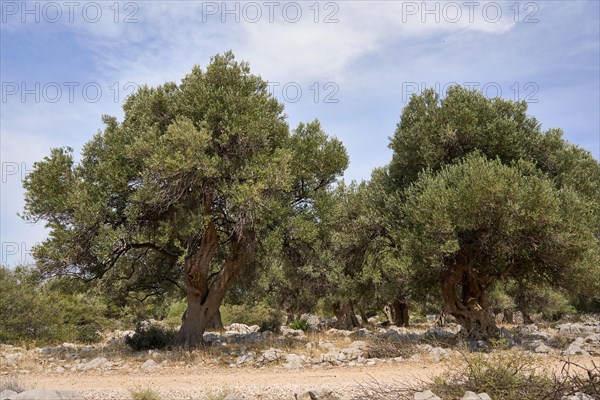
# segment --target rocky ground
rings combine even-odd
[[[131,352],[124,344],[124,338],[132,332],[113,332],[103,343],[96,345],[81,345],[66,343],[56,347],[30,348],[0,345],[0,381],[18,380],[23,389],[39,388],[66,391],[62,396],[39,392],[31,394],[0,393],[0,399],[61,399],[130,399],[132,391],[152,389],[164,399],[221,399],[225,398],[258,399],[327,399],[360,398],[372,386],[383,387],[421,383],[461,362],[464,346],[456,346],[455,337],[459,327],[451,324],[443,328],[427,326],[407,329],[395,327],[364,329],[349,331],[332,329],[307,333],[283,327],[280,335],[258,331],[258,327],[234,323],[224,332],[205,333],[205,340],[211,344],[205,349],[192,352],[164,351]],[[496,351],[522,351],[538,357],[540,365],[558,365],[561,358],[571,358],[582,364],[600,363],[600,321],[590,320],[577,323],[568,323],[550,327],[526,325],[503,328],[504,338],[494,344]],[[486,350],[491,345],[481,341],[467,344],[472,349]],[[415,393],[415,399],[435,400],[434,393]],[[487,399],[485,394],[465,393],[465,400]]]

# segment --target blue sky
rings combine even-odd
[[[2,164],[0,232],[0,262],[11,265],[30,261],[29,248],[46,237],[43,224],[28,225],[16,215],[23,209],[22,178],[36,161],[48,154],[51,147],[70,146],[77,152],[102,127],[100,116],[106,113],[122,118],[121,103],[136,85],[179,81],[195,64],[206,65],[210,56],[230,49],[270,83],[275,96],[285,103],[290,126],[318,117],[327,133],[342,139],[352,160],[345,179],[368,179],[372,168],[386,164],[392,157],[387,145],[409,95],[423,87],[443,89],[454,82],[486,90],[486,95],[529,101],[529,112],[540,120],[544,128],[561,127],[567,139],[600,156],[600,8],[598,1],[402,1],[272,2],[130,1],[26,2],[1,0],[0,5],[1,156]]]

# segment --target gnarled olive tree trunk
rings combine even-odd
[[[389,322],[394,325],[399,326],[408,326],[409,322],[408,301],[400,296],[397,296],[389,303],[384,306],[384,312]]]
[[[233,234],[228,254],[219,272],[209,281],[210,264],[214,257],[219,245],[217,233],[214,225],[211,221],[207,226],[200,244],[196,252],[185,261],[184,269],[187,293],[187,308],[182,318],[182,324],[177,336],[178,344],[186,348],[193,348],[203,344],[203,334],[210,325],[214,324],[215,318],[219,313],[219,308],[226,293],[237,274],[247,261],[252,251],[254,240],[254,232],[245,232],[241,235]]]
[[[208,330],[220,330],[218,331],[224,330],[224,328],[220,311],[218,308],[212,319],[208,324],[207,327]]]
[[[484,278],[478,276],[470,270],[469,266],[465,264],[456,264],[447,267],[446,271],[442,275],[442,294],[445,311],[456,318],[459,324],[462,326],[463,332],[468,338],[479,339],[484,339],[497,336],[499,331],[496,325],[494,316],[488,309],[486,294],[487,288],[487,284]]]
[[[342,303],[338,302],[333,303],[332,309],[337,319],[336,325],[338,329],[342,329],[351,330],[356,327],[362,327],[355,313],[353,305],[351,301],[347,301]]]

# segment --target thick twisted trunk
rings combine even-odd
[[[467,265],[452,265],[442,278],[442,295],[446,312],[454,316],[462,327],[464,333],[468,338],[475,339],[485,339],[498,336],[498,331],[493,314],[488,310],[487,305],[486,293],[487,287],[483,280],[470,271]]]
[[[224,330],[224,326],[223,325],[220,310],[221,309],[217,309],[217,310],[213,317],[209,322],[207,326],[208,331],[209,330]]]
[[[182,318],[182,324],[177,336],[178,344],[185,348],[194,348],[203,344],[203,335],[207,328],[210,317],[211,311],[201,300],[198,296],[193,293],[195,291],[188,289],[187,300],[188,304],[187,308]]]
[[[244,232],[243,236],[234,235],[231,240],[229,252],[220,270],[209,283],[209,268],[218,248],[218,238],[214,224],[209,223],[203,237],[197,252],[187,259],[184,266],[185,272],[188,306],[182,318],[182,324],[177,336],[178,344],[186,348],[194,348],[204,344],[203,337],[204,332],[210,327],[212,328],[217,321],[220,325],[220,317],[219,308],[226,293],[235,277],[251,255],[254,238],[253,232]]]
[[[356,327],[362,327],[356,316],[352,302],[348,301],[343,303],[337,302],[332,305],[333,311],[337,318],[336,326],[340,329],[351,330]]]
[[[394,325],[399,326],[409,326],[409,321],[408,302],[403,297],[398,296],[391,302],[387,304],[384,308],[384,312],[389,322]]]
[[[368,322],[368,317],[365,311],[365,309],[361,301],[358,305],[358,312],[363,324],[367,324]]]

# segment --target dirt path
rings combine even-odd
[[[211,395],[226,393],[236,394],[246,399],[294,399],[294,393],[313,388],[326,387],[332,389],[339,394],[356,393],[359,387],[377,382],[386,385],[402,382],[417,382],[443,372],[443,365],[406,362],[365,367],[337,367],[310,369],[287,370],[281,367],[261,368],[165,368],[149,373],[118,371],[75,373],[67,373],[60,375],[29,374],[26,379],[37,386],[51,389],[74,390],[84,395],[85,399],[130,399],[129,390],[153,389],[166,399],[204,399]]]

